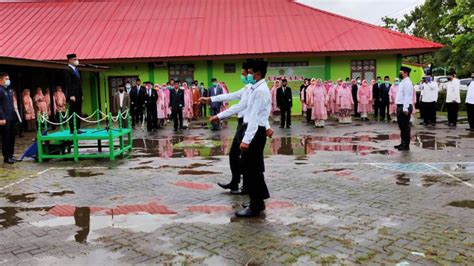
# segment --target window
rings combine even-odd
[[[370,83],[370,81],[376,77],[376,61],[374,60],[353,60],[351,63],[351,75],[352,79],[356,79],[356,78],[360,77],[361,80],[368,80],[366,81]]]
[[[172,64],[170,65],[169,66],[169,79],[179,80],[181,81],[185,81],[189,84],[191,84],[194,80],[194,65],[192,64]]]
[[[234,63],[227,63],[229,64],[224,64],[224,73],[235,73],[236,71],[236,64]]]
[[[111,108],[113,104],[113,98],[115,94],[117,91],[119,85],[125,85],[126,82],[129,81],[133,84],[135,83],[138,78],[138,76],[113,76],[108,78],[109,90],[109,107]]]
[[[296,67],[309,66],[308,61],[301,61],[299,62],[271,62],[269,63],[269,67]]]

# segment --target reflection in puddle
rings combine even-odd
[[[67,171],[69,176],[72,177],[88,177],[99,176],[103,174],[101,173],[94,173],[91,171],[86,171],[75,169],[71,169]]]
[[[432,150],[442,150],[448,147],[455,147],[457,148],[459,146],[460,142],[459,140],[450,140],[442,139],[430,134],[416,134],[414,137],[416,145],[422,148]]]
[[[465,208],[469,208],[474,209],[474,200],[465,200],[461,201],[454,201],[448,204],[449,206]]]
[[[66,191],[46,192],[32,193],[12,194],[5,194],[1,196],[6,198],[10,203],[30,203],[36,200],[40,194],[42,195],[46,195],[50,197],[64,196],[68,194],[75,194],[74,191],[64,190]]]
[[[405,177],[408,176],[404,173],[400,173],[402,174],[398,174],[394,177],[396,177],[396,183],[397,185],[408,186],[411,180],[409,177]]]
[[[34,208],[12,207],[0,207],[0,228],[6,228],[20,224],[23,220],[20,216],[24,215],[29,212],[46,212],[53,207],[38,207]]]

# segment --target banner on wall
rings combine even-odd
[[[292,88],[298,88],[298,91],[293,90],[293,94],[298,95],[299,91],[299,88],[303,83],[305,78],[320,78],[324,80],[325,72],[325,65],[319,66],[308,66],[286,67],[269,67],[267,70],[267,74],[266,76],[267,82],[270,88],[272,87],[274,82],[279,78],[283,79],[287,79],[288,85]]]

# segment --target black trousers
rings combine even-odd
[[[205,104],[201,104],[200,108],[201,110],[201,117],[206,117],[207,115],[207,105]]]
[[[229,160],[232,176],[231,184],[233,189],[237,189],[241,179],[242,174],[241,167],[241,154],[240,145],[242,140],[243,134],[242,126],[243,122],[243,118],[239,118],[237,127],[232,143],[229,153]],[[243,180],[243,185],[244,189],[247,189],[247,184],[246,180]]]
[[[130,111],[131,109],[131,113],[132,127],[135,127],[136,124],[141,124],[143,119],[143,109],[138,107],[134,105],[132,105]]]
[[[285,121],[287,127],[291,126],[291,108],[287,108],[289,109],[281,109],[280,115],[281,117],[281,127],[285,127]]]
[[[457,124],[458,116],[459,104],[456,102],[452,102],[450,103],[446,103],[448,116],[448,123],[456,125]]]
[[[264,200],[269,198],[270,196],[264,177],[265,166],[264,165],[264,150],[266,142],[266,131],[265,127],[259,127],[252,141],[249,145],[249,149],[242,152],[241,162],[242,160],[244,180],[247,180],[250,199],[250,208],[261,210],[264,204]],[[244,133],[248,126],[244,125],[243,129]]]
[[[147,129],[148,131],[159,128],[158,127],[157,120],[157,111],[156,106],[149,106],[151,107],[147,108],[147,118],[146,116],[147,124]]]
[[[82,100],[78,100],[76,97],[76,101],[72,102],[71,100],[69,103],[69,115],[73,115],[73,113],[75,113],[79,116],[82,116]],[[73,133],[74,127],[74,120],[73,118],[69,120],[69,126],[71,134]],[[81,127],[81,120],[78,118],[76,118],[76,128],[78,131]]]
[[[173,109],[171,114],[173,121],[174,125],[174,129],[177,130],[179,125],[179,129],[182,129],[183,127],[183,113],[182,109]]]
[[[312,109],[307,109],[306,113],[306,117],[307,123],[311,123],[312,119],[311,120],[312,114]]]
[[[15,139],[16,123],[15,121],[6,121],[6,124],[0,127],[1,128],[2,138],[2,154],[5,160],[6,159],[11,158],[14,154]]]
[[[357,99],[353,99],[354,103],[354,116],[358,117],[359,116],[358,109],[358,103]]]
[[[411,138],[410,118],[413,110],[413,106],[411,105],[409,106],[407,116],[403,111],[403,105],[397,105],[397,120],[401,134],[401,145],[405,146],[409,146]]]
[[[374,119],[377,119],[379,115],[379,113],[380,101],[376,100],[373,105],[374,115]]]
[[[381,101],[383,102],[379,102],[379,112],[381,120],[383,120],[388,119],[389,115],[388,108],[389,105],[388,102]]]
[[[217,108],[211,107],[211,116],[215,116],[216,115],[220,112],[220,108]],[[212,123],[211,125],[212,129],[219,129],[220,127],[220,123],[216,124],[217,123]]]
[[[466,107],[468,119],[468,121],[470,129],[474,129],[474,104],[472,104],[466,103]]]
[[[419,119],[423,119],[424,120],[425,113],[426,107],[425,103],[420,101],[418,105],[419,113]]]
[[[421,104],[423,108],[423,114],[422,116],[425,124],[431,124],[431,123],[435,124],[436,122],[436,102],[421,102]]]

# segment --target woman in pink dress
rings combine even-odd
[[[312,118],[315,122],[315,127],[318,128],[323,128],[325,125],[325,120],[327,120],[327,107],[328,101],[327,92],[325,87],[321,79],[316,80],[316,86],[313,88],[312,93],[312,101],[313,105],[312,114]]]
[[[370,105],[370,108],[369,113],[374,113],[374,103],[375,99],[372,98],[374,97],[372,97]],[[370,83],[370,88],[373,94],[373,88],[376,83],[376,80],[374,79],[372,79]]]
[[[272,120],[276,123],[280,122],[280,110],[277,105],[277,91],[280,86],[281,86],[281,82],[280,80],[276,80],[272,88],[271,89],[272,105],[271,112]]]
[[[352,93],[351,88],[346,85],[348,84],[344,82],[341,86],[338,86],[338,90],[336,102],[339,112],[338,111],[339,117],[339,123],[346,124],[351,123],[352,121],[352,116],[351,116],[353,108],[354,102],[352,97]]]
[[[170,87],[165,83],[163,83],[161,89],[162,87],[162,90],[165,95],[166,102],[169,103],[166,105],[165,112],[166,112],[165,117],[166,115],[165,121],[165,125],[167,121],[168,122],[169,119],[171,114],[171,108],[169,107],[170,97]]]
[[[337,109],[336,103],[337,95],[337,84],[333,84],[331,83],[333,82],[329,81],[330,86],[328,92],[328,110],[329,116],[333,117],[337,117],[338,110]]]
[[[26,131],[31,131],[36,129],[35,112],[33,101],[30,95],[30,91],[29,89],[25,89],[22,94],[22,101],[24,109],[24,116],[26,124]]]
[[[314,120],[312,120],[312,116],[314,103],[313,98],[313,91],[317,83],[315,78],[312,78],[310,81],[310,85],[307,87],[306,92],[306,97],[307,101],[306,102],[307,110],[308,114],[307,115],[311,117],[307,118],[307,122],[309,123]]]
[[[368,84],[366,80],[362,80],[362,84],[359,88],[357,93],[358,107],[358,112],[360,113],[362,121],[363,120],[368,120],[368,113],[369,113],[371,109],[372,99],[372,89]]]
[[[193,100],[192,93],[186,82],[183,82],[182,87],[184,91],[184,99],[185,105],[183,109],[184,126],[186,129],[189,125],[193,116]]]
[[[307,102],[306,96],[306,92],[307,88],[309,85],[309,79],[305,79],[304,82],[304,83],[300,90],[300,99],[302,106],[302,114],[304,119],[306,118],[307,113],[307,109],[306,100]],[[306,120],[302,120],[304,121]]]
[[[390,101],[389,110],[389,114],[392,122],[397,122],[397,107],[395,102],[396,98],[396,95],[398,91],[399,80],[397,77],[394,81],[394,84],[390,87],[389,96],[389,103]]]
[[[34,103],[35,103],[38,114],[47,114],[48,110],[47,111],[47,106],[46,101],[41,88],[39,87],[38,86],[36,94],[34,98]]]
[[[47,87],[44,95],[45,103],[46,101],[47,111],[48,117],[50,117],[52,112],[51,109],[51,100],[50,89],[48,88]]]
[[[158,128],[162,128],[164,124],[164,120],[166,119],[167,107],[167,103],[166,96],[162,88],[157,84],[155,85],[155,89],[157,92],[158,98],[156,104],[157,102],[157,112],[158,124]]]

